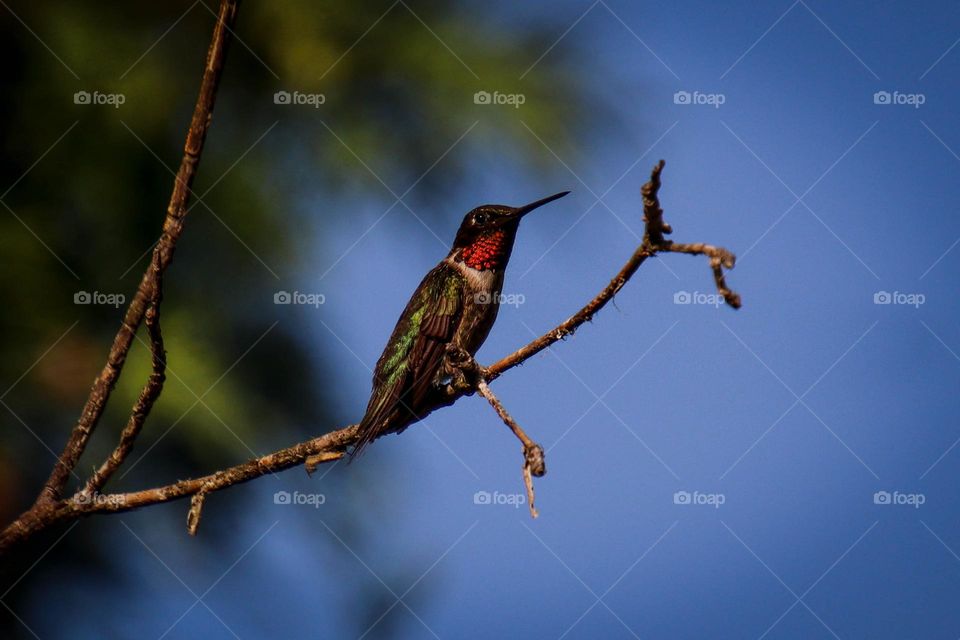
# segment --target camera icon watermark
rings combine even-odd
[[[704,493],[697,491],[690,492],[688,491],[678,491],[673,494],[673,503],[677,505],[710,506],[718,510],[726,501],[725,493]]]
[[[525,295],[521,293],[515,293],[505,294],[501,292],[494,292],[494,293],[482,291],[474,295],[474,303],[482,305],[487,304],[508,305],[518,307],[525,303]]]
[[[899,91],[890,92],[881,90],[873,93],[873,103],[877,105],[896,105],[911,106],[918,110],[926,101],[926,96],[922,93],[903,93]]]
[[[74,93],[73,98],[74,104],[81,105],[106,105],[118,108],[126,102],[126,96],[121,93],[104,93],[97,91],[90,92],[81,90]]]
[[[525,94],[518,93],[514,94],[508,94],[495,91],[493,93],[481,90],[476,92],[473,97],[474,104],[481,105],[509,105],[518,108],[526,102]]]
[[[926,501],[925,494],[919,493],[902,493],[898,491],[889,492],[887,491],[878,491],[873,494],[873,503],[877,505],[911,506],[918,510]]]
[[[86,491],[82,491],[77,493],[74,499],[77,504],[82,505],[105,505],[111,507],[123,507],[126,503],[126,497],[120,494],[102,494],[98,492],[91,493]]]
[[[673,303],[677,305],[706,305],[718,308],[725,303],[725,297],[717,293],[705,293],[697,291],[691,292],[682,290],[673,293]]]
[[[276,305],[300,305],[313,306],[317,308],[325,303],[325,295],[321,293],[308,293],[296,291],[290,292],[281,290],[274,293],[272,302]]]
[[[289,91],[281,90],[274,93],[273,99],[274,104],[281,105],[306,105],[314,108],[318,108],[326,102],[325,94],[319,93],[303,93],[299,91],[287,92]]]
[[[918,308],[925,303],[926,299],[925,294],[919,293],[908,293],[896,291],[892,292],[884,291],[878,291],[873,294],[873,303],[876,305],[896,305],[911,306]]]
[[[502,493],[498,491],[492,492],[481,490],[474,493],[472,502],[476,505],[505,505],[517,508],[526,503],[526,495],[521,493]]]
[[[726,96],[722,93],[704,93],[697,91],[692,92],[681,90],[673,93],[673,103],[677,105],[701,105],[712,106],[717,109],[726,102]]]
[[[117,309],[125,303],[125,295],[121,293],[104,293],[96,291],[91,292],[83,291],[78,291],[74,293],[73,300],[74,304],[81,305],[103,305],[112,306]]]
[[[302,493],[298,491],[290,492],[281,490],[274,493],[273,498],[274,504],[281,505],[310,506],[314,508],[318,508],[326,502],[325,494],[319,493]]]

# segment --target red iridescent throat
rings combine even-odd
[[[477,270],[488,270],[502,267],[506,262],[510,248],[507,234],[503,229],[498,229],[479,237],[471,244],[461,249],[460,258],[467,266]]]

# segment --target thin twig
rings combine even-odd
[[[191,503],[187,517],[187,529],[190,536],[195,536],[198,530],[207,492],[203,490],[202,489],[191,497]]]
[[[733,269],[735,265],[735,255],[724,248],[703,243],[679,244],[663,237],[672,233],[672,227],[663,220],[663,211],[660,205],[658,196],[661,185],[660,177],[666,162],[661,160],[652,168],[650,180],[641,188],[644,210],[645,232],[642,244],[652,254],[659,252],[670,252],[694,255],[704,255],[710,258],[710,265],[718,292],[724,299],[727,304],[736,309],[741,307],[740,295],[728,288],[726,283],[723,269]]]
[[[189,497],[201,492],[208,494],[255,479],[266,474],[280,471],[301,465],[312,456],[320,458],[322,462],[328,462],[341,458],[346,449],[357,440],[357,425],[350,425],[305,442],[265,455],[208,475],[179,481],[168,485],[124,493],[99,494],[91,501],[82,491],[68,499],[59,502],[49,515],[51,524],[97,513],[114,513],[128,511],[142,507]],[[0,553],[19,536],[9,528],[0,535]]]
[[[704,255],[710,258],[709,264],[713,273],[716,287],[718,292],[724,299],[727,304],[736,309],[740,308],[741,304],[740,295],[728,288],[725,279],[724,269],[732,269],[735,264],[735,256],[726,249],[703,243],[681,244],[668,241],[663,245],[659,247],[657,251],[662,251],[695,255]]]
[[[537,518],[539,514],[534,505],[535,496],[532,476],[541,477],[546,474],[544,451],[542,446],[532,440],[506,410],[502,403],[489,387],[486,381],[482,379],[477,382],[477,392],[489,402],[501,419],[521,442],[524,457],[523,476],[527,494],[529,508],[532,518]]]
[[[99,491],[105,483],[122,464],[131,451],[147,417],[152,409],[153,405],[161,393],[165,379],[166,355],[160,324],[160,310],[161,292],[157,291],[157,298],[147,309],[145,322],[149,333],[152,356],[152,371],[135,404],[127,423],[122,432],[119,443],[111,454],[89,480],[86,485],[84,491],[91,495]]]

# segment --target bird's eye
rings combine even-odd
[[[474,215],[474,223],[478,225],[482,225],[487,223],[489,218],[488,214],[484,212],[479,212]]]

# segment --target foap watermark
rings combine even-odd
[[[886,491],[876,491],[873,496],[873,503],[877,505],[911,506],[918,510],[926,501],[925,495],[921,493],[904,493],[897,491],[890,492]]]
[[[278,291],[274,293],[273,300],[274,304],[279,305],[302,305],[313,306],[316,308],[325,303],[325,296],[321,293],[308,293],[296,291],[291,292],[285,291]]]
[[[125,295],[122,293],[104,293],[96,291],[91,292],[83,291],[76,291],[73,297],[74,304],[81,305],[106,305],[118,308],[125,303]]]
[[[873,302],[877,305],[898,305],[913,306],[915,309],[924,304],[926,299],[924,294],[920,293],[909,293],[896,291],[892,292],[884,291],[878,291],[873,294]]]
[[[89,493],[87,492],[81,492],[76,495],[74,499],[77,504],[84,505],[103,505],[117,507],[121,507],[125,504],[126,500],[125,496],[118,494],[102,494],[98,492]]]
[[[474,295],[474,302],[477,304],[488,304],[495,303],[501,305],[508,305],[518,307],[525,303],[525,296],[521,293],[512,293],[508,294],[500,293],[480,292]]]
[[[318,508],[326,502],[325,494],[319,493],[302,493],[298,491],[289,492],[281,490],[276,492],[273,497],[274,504],[281,505],[310,506],[314,508]]]
[[[502,493],[498,491],[491,492],[482,490],[476,492],[473,496],[473,503],[476,505],[508,505],[517,508],[526,503],[526,495],[522,493]]]
[[[273,100],[274,104],[281,105],[286,105],[311,106],[314,108],[318,108],[325,103],[326,99],[324,94],[320,93],[305,93],[298,91],[289,92],[282,90],[274,93]]]
[[[73,94],[73,103],[79,105],[106,105],[118,108],[126,102],[126,96],[121,93],[105,93],[98,91],[88,92],[90,91],[80,90]]]
[[[692,292],[684,291],[678,291],[673,294],[673,303],[679,305],[704,305],[713,306],[717,308],[725,303],[725,297],[717,293],[707,293],[696,291]]]
[[[698,91],[689,92],[689,91],[680,90],[673,94],[673,103],[679,105],[701,105],[712,106],[717,109],[726,102],[726,96],[722,93],[705,93]]]
[[[690,492],[686,491],[678,491],[673,494],[673,503],[677,505],[711,506],[717,509],[726,502],[725,494],[721,493],[704,493],[697,491]]]
[[[500,91],[489,92],[481,90],[476,92],[473,97],[474,103],[478,105],[509,105],[518,108],[526,102],[525,94],[518,93],[514,94],[501,93]]]
[[[918,110],[926,101],[926,96],[922,93],[905,93],[898,91],[889,92],[880,90],[873,94],[873,103],[877,105],[892,105],[911,106]]]

